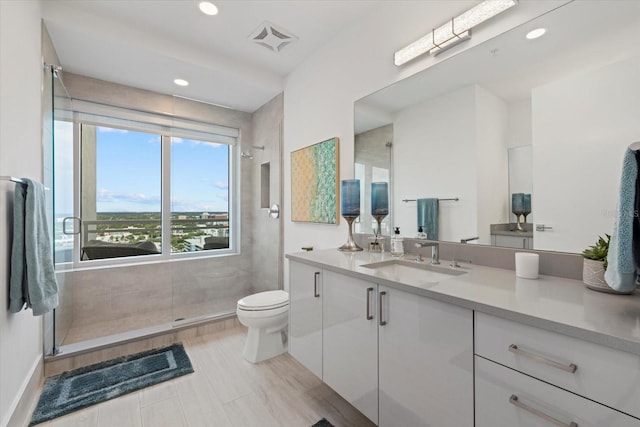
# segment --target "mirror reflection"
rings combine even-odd
[[[389,175],[391,197],[389,224],[382,230],[385,234],[398,225],[405,236],[415,237],[424,218],[418,208],[423,204],[439,198],[435,234],[439,240],[579,253],[599,235],[611,232],[616,209],[622,160],[626,147],[640,138],[640,43],[640,2],[611,1],[607,2],[573,2],[355,102],[355,143],[356,176],[367,176],[361,159],[373,158],[383,142],[392,142],[393,154],[390,158]],[[370,210],[365,199],[360,232],[370,233],[372,228]],[[529,39],[526,35],[539,28],[547,29],[541,38]],[[370,134],[387,131],[381,141],[368,143]],[[530,204],[526,218],[520,203]]]

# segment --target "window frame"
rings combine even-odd
[[[81,212],[82,143],[81,136],[82,125],[99,126],[155,134],[160,136],[161,148],[161,213],[162,246],[160,254],[155,254],[91,260],[81,260],[82,233],[78,232],[74,237],[73,261],[58,264],[63,270],[65,265],[78,269],[101,267],[161,263],[169,261],[189,260],[241,254],[241,199],[240,194],[241,180],[238,144],[240,137],[238,129],[144,112],[96,104],[99,114],[95,114],[93,104],[82,101],[83,106],[89,105],[88,111],[74,111],[73,121],[74,145],[73,149],[74,179],[74,216],[82,219]],[[171,137],[178,137],[215,143],[221,143],[228,146],[229,187],[228,192],[229,202],[228,206],[229,224],[229,248],[221,249],[212,249],[189,252],[171,252]],[[135,120],[140,116],[153,118],[157,123],[146,123]],[[205,132],[208,128],[223,131],[226,135]],[[173,123],[178,123],[179,127],[172,127]],[[110,110],[115,114],[107,115]],[[194,124],[192,128],[186,127]]]

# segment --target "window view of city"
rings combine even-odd
[[[63,218],[73,216],[73,198],[68,194],[73,188],[72,168],[59,166],[72,162],[72,155],[56,155],[56,186],[68,185],[66,190],[55,192],[55,229],[56,261],[70,261],[73,244],[73,236],[62,231],[74,227],[80,232],[80,260],[86,260],[158,254],[165,252],[177,253],[229,248],[229,147],[224,144],[172,137],[164,140],[169,145],[170,181],[169,188],[162,188],[162,136],[158,134],[82,124],[81,131],[80,200],[81,222]],[[162,212],[162,197],[170,197],[170,212]],[[170,248],[162,248],[163,232],[170,233]],[[70,149],[61,143],[59,149],[72,153]]]

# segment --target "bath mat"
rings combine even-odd
[[[191,363],[182,344],[175,344],[171,346],[122,357],[66,372],[46,380],[39,400],[29,425],[35,425],[98,403],[180,376],[194,372]]]
[[[312,426],[310,427],[334,427],[331,423],[324,418],[323,419],[319,421]]]

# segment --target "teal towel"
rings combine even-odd
[[[23,179],[27,185],[17,184],[14,193],[14,226],[11,259],[10,296],[10,311],[14,313],[19,312],[23,307],[32,308],[34,316],[43,314],[58,306],[58,288],[56,280],[52,256],[52,247],[46,213],[45,190],[41,184],[28,179]]]
[[[422,226],[423,230],[426,234],[429,240],[439,240],[439,229],[438,225],[439,221],[439,202],[437,198],[423,198],[417,200],[417,223],[418,227]]]
[[[628,149],[625,154],[623,161],[618,209],[613,231],[611,237],[607,259],[608,265],[605,275],[605,280],[608,286],[619,292],[630,292],[635,289],[636,269],[633,252],[633,228],[636,192],[636,181],[638,177],[638,163],[635,155],[635,151]]]

